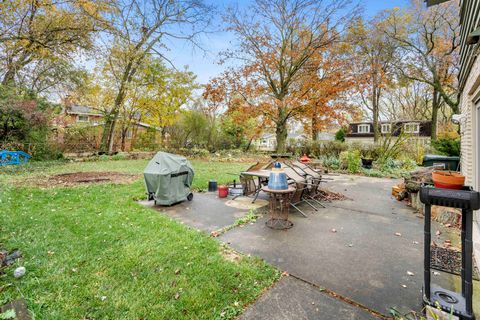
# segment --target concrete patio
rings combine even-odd
[[[264,225],[268,216],[263,216],[255,223],[239,228],[234,228],[220,236],[219,240],[226,243],[239,252],[258,256],[292,276],[282,278],[242,315],[240,319],[370,319],[389,315],[389,309],[394,308],[402,313],[422,310],[421,291],[423,276],[423,221],[405,204],[397,201],[390,196],[391,188],[397,181],[393,180],[353,176],[337,175],[328,183],[327,188],[348,196],[350,200],[327,203],[327,207],[316,212],[304,206],[308,213],[307,219],[291,210],[291,219],[295,226],[287,231],[272,230]],[[156,209],[195,228],[210,232],[232,224],[238,218],[247,213],[250,201],[243,199],[237,205],[228,200],[221,201],[213,194],[196,194],[194,201],[167,208]],[[433,281],[447,288],[454,289],[455,283],[449,274],[436,272]],[[434,222],[432,228],[438,227]]]

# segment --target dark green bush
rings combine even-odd
[[[345,128],[342,128],[338,130],[335,135],[335,140],[337,141],[344,142],[345,140],[346,132]]]
[[[460,154],[460,139],[452,139],[442,138],[444,139],[439,139],[432,141],[432,145],[435,149],[435,150],[444,155],[451,156],[459,156]]]

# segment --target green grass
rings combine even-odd
[[[20,182],[24,180],[56,174],[75,172],[82,172],[92,171],[96,172],[109,171],[141,175],[148,162],[148,160],[130,160],[79,162],[65,162],[61,161],[39,162],[33,162],[20,166],[12,166],[0,167],[0,183],[13,183]],[[207,189],[209,179],[213,179],[217,180],[219,184],[233,181],[233,179],[238,179],[238,174],[249,166],[250,164],[229,162],[212,162],[200,160],[192,160],[191,163],[195,171],[195,177],[193,183],[193,189]]]
[[[206,234],[196,231],[136,203],[133,199],[143,196],[144,191],[141,179],[130,185],[105,184],[43,189],[16,184],[23,179],[49,174],[80,171],[114,171],[140,173],[147,162],[142,160],[76,163],[33,163],[28,167],[0,172],[0,247],[11,249],[18,248],[24,253],[20,264],[10,267],[0,278],[0,303],[24,296],[35,319],[229,319],[236,315],[279,277],[278,271],[256,258],[244,257],[238,262],[231,262],[224,258],[220,244]],[[216,163],[193,161],[196,171],[195,186],[203,189],[212,177],[222,183],[231,179],[230,172],[239,172],[246,164]],[[19,265],[26,266],[27,274],[19,279],[13,279],[12,270]]]

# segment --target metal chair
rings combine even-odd
[[[311,207],[316,211],[319,209],[312,203],[316,203],[324,207],[321,203],[314,199],[312,195],[318,188],[319,181],[312,179],[310,181],[296,172],[293,168],[288,166],[284,166],[284,171],[287,176],[296,186],[296,190],[291,201],[291,205],[305,217],[306,215],[298,206],[300,203],[305,203]]]
[[[300,175],[304,177],[309,185],[309,192],[304,195],[308,200],[312,201],[317,204],[323,208],[325,208],[325,205],[321,203],[317,198],[321,195],[319,191],[320,185],[324,181],[320,173],[304,170],[293,164],[296,162],[292,162],[289,164],[284,164],[287,166],[295,170],[296,172],[300,171],[304,174]]]

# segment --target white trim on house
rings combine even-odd
[[[382,134],[386,134],[391,133],[392,127],[391,123],[382,123],[381,126],[381,132]]]
[[[357,127],[358,133],[370,133],[370,124],[359,124]]]
[[[345,142],[349,143],[353,143],[372,144],[374,143],[374,137],[362,137],[350,136],[346,136],[345,138]],[[419,144],[425,146],[429,146],[431,142],[431,138],[428,136],[413,136],[408,138],[410,142],[408,143],[412,143]],[[394,141],[399,138],[396,136],[391,136]]]
[[[405,123],[404,126],[405,133],[413,133],[415,134],[420,132],[420,124],[417,122],[412,122],[410,123]]]
[[[81,123],[88,122],[89,122],[89,116],[85,114],[77,114],[76,121],[77,122]]]

